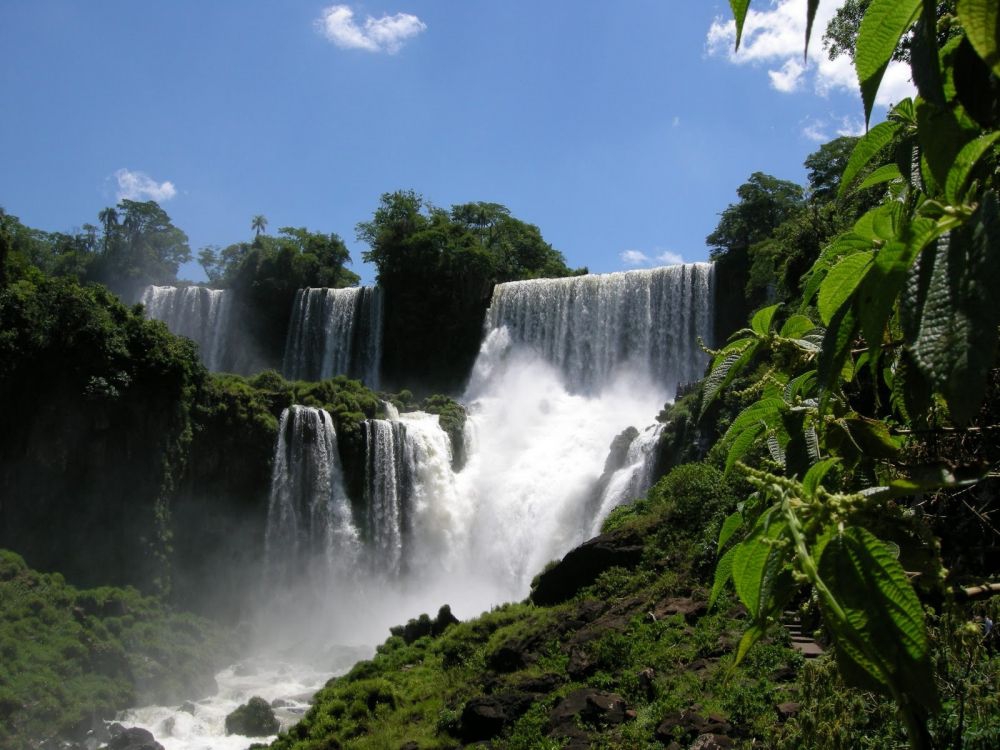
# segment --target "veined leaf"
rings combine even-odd
[[[750,0],[730,0],[730,5],[734,15],[736,30],[736,38],[735,49],[738,51],[741,42],[744,23],[747,12],[750,4]]]
[[[740,512],[736,511],[725,519],[719,534],[717,549],[717,554],[722,549],[732,536],[743,524],[743,518]]]
[[[885,71],[902,36],[918,18],[922,5],[922,0],[872,0],[860,24],[855,53],[855,63],[865,111],[865,122],[869,122],[876,95]]]
[[[907,292],[901,305],[901,320],[914,362],[933,387],[946,398],[953,421],[964,425],[974,416],[982,400],[997,341],[997,326],[1000,322],[1000,307],[990,298],[1000,284],[1000,206],[995,192],[987,191],[982,198],[980,207],[969,223],[938,238],[936,246],[928,246],[915,263],[907,281]]]
[[[814,324],[807,316],[799,314],[794,314],[786,320],[781,329],[779,335],[784,338],[796,339],[814,328]]]
[[[811,466],[802,480],[803,488],[809,496],[813,496],[821,484],[823,479],[826,475],[840,460],[836,458],[827,458]]]
[[[922,164],[926,165],[924,172],[924,180],[927,185],[927,194],[933,195],[944,186],[961,150],[975,135],[974,131],[960,122],[954,111],[950,108],[937,106],[919,99],[917,106],[918,130],[918,138],[920,143]]]
[[[819,574],[839,609],[839,614],[830,601],[823,600],[825,620],[830,626],[838,649],[879,683],[894,686],[897,693],[909,695],[930,711],[937,707],[922,607],[900,564],[890,553],[886,545],[865,529],[851,527],[831,539],[824,548],[819,564]]]
[[[857,317],[850,305],[845,305],[840,308],[831,321],[824,338],[817,365],[818,381],[822,389],[820,412],[824,412],[834,389],[836,382],[841,376],[850,358],[851,346],[858,327]]]
[[[958,0],[957,12],[967,36],[973,47],[986,64],[991,67],[994,75],[1000,76],[1000,11],[995,0]]]
[[[716,364],[704,382],[701,412],[703,415],[706,409],[715,399],[721,390],[731,382],[739,371],[754,355],[760,343],[759,339],[747,343],[746,347],[736,347],[727,353],[723,350],[716,359]]]
[[[773,461],[777,464],[783,467],[786,465],[786,460],[785,451],[777,433],[773,430],[767,433],[766,444],[771,455]]]
[[[771,606],[771,594],[778,575],[787,561],[789,554],[784,548],[773,543],[782,537],[787,529],[787,521],[769,509],[758,520],[750,536],[735,548],[732,575],[737,594],[753,618],[760,621],[766,615]]]
[[[816,370],[810,370],[794,378],[787,383],[785,387],[783,397],[785,401],[791,403],[798,397],[807,393],[813,388],[816,378]]]
[[[829,326],[836,313],[849,299],[863,278],[874,258],[874,251],[865,251],[848,256],[841,261],[828,273],[819,290],[817,305],[822,321]]]
[[[726,583],[732,578],[733,564],[733,560],[735,556],[736,546],[728,550],[719,560],[716,565],[713,584],[708,603],[708,608],[711,609],[724,588]]]
[[[853,234],[868,238],[870,242],[874,240],[889,241],[895,239],[901,226],[905,220],[903,205],[895,201],[891,201],[882,204],[868,211],[857,220],[853,228]]]
[[[878,168],[867,177],[859,184],[857,189],[860,190],[872,187],[876,185],[903,178],[898,166],[894,163],[890,163]]]
[[[768,425],[773,425],[782,411],[787,410],[787,405],[781,398],[769,397],[758,400],[746,407],[733,421],[729,427],[723,439],[728,439],[752,424],[762,422]]]
[[[737,432],[733,432],[733,437],[728,449],[724,473],[729,474],[735,465],[752,447],[762,433],[766,430],[767,426],[764,422],[758,421],[745,426]],[[728,437],[731,432],[726,432]]]
[[[887,427],[883,422],[866,418],[859,415],[855,415],[845,419],[846,426],[850,433],[852,439],[865,455],[874,457],[891,459],[898,455],[899,447],[891,436]]]
[[[852,151],[842,176],[838,192],[838,197],[842,197],[849,193],[853,183],[864,169],[893,139],[904,126],[898,121],[888,120],[870,129],[857,143]]]
[[[751,328],[759,337],[765,337],[769,335],[772,322],[777,311],[781,303],[759,309],[753,316],[751,320]]]
[[[971,172],[982,157],[1000,137],[1000,131],[995,131],[967,143],[958,154],[951,169],[948,173],[945,185],[945,196],[950,204],[955,205],[961,203],[963,190]]]
[[[766,625],[760,625],[753,623],[744,633],[738,645],[737,652],[734,661],[734,666],[739,665],[743,660],[749,651],[766,633]]]

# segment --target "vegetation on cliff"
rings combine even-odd
[[[27,567],[19,555],[0,549],[0,745],[9,750],[26,750],[56,738],[82,741],[98,721],[138,702],[176,703],[214,693],[213,673],[235,658],[234,643],[220,627],[201,618],[172,611],[155,598],[141,596],[136,590],[105,587],[81,590],[68,585],[60,573],[41,574]]]

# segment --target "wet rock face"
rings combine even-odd
[[[504,727],[512,723],[527,711],[535,697],[525,693],[510,692],[501,694],[473,698],[467,702],[462,712],[459,736],[464,742],[473,742],[490,739],[500,734]]]
[[[261,737],[276,734],[279,728],[279,723],[270,705],[262,698],[254,696],[245,704],[239,707],[227,716],[225,722],[226,735],[236,734],[249,737]]]
[[[112,726],[109,730],[112,736],[107,746],[107,750],[164,750],[163,746],[155,740],[152,734],[147,730],[135,727],[126,729],[117,724]]]
[[[639,564],[643,551],[642,541],[636,531],[620,530],[595,537],[569,552],[559,563],[540,574],[537,585],[531,595],[531,599],[536,605],[549,606],[568,600],[584,587],[593,583],[601,573],[612,567],[634,568]]]

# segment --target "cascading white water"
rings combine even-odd
[[[382,341],[382,292],[377,287],[354,287],[341,289],[309,288],[297,290],[286,342],[283,366],[284,375],[291,380],[319,380],[341,374],[360,379],[371,388],[378,388]]]
[[[296,405],[284,410],[281,415],[272,471],[272,478],[265,537],[265,576],[269,585],[284,585],[308,571],[315,575],[325,576],[352,571],[358,565],[360,546],[359,534],[353,522],[350,502],[345,488],[333,422],[329,413],[321,409]]]
[[[300,585],[286,584],[289,596],[267,598],[275,615],[261,626],[267,644],[297,645],[313,659],[329,643],[375,645],[387,636],[389,627],[448,602],[459,617],[467,618],[499,602],[524,598],[535,573],[596,531],[611,508],[648,488],[659,425],[647,428],[631,441],[623,463],[594,498],[611,443],[627,426],[648,426],[679,383],[699,378],[707,360],[695,339],[711,336],[712,266],[698,265],[569,279],[510,283],[496,287],[481,348],[463,400],[468,408],[465,436],[466,463],[459,473],[452,470],[452,447],[436,415],[385,408],[389,418],[367,420],[363,427],[367,449],[363,508],[352,510],[341,488],[332,421],[323,410],[293,407],[283,414],[276,449],[267,536],[268,565],[287,581],[295,576],[281,559],[302,570],[303,559],[321,559],[325,577],[300,574]],[[147,709],[157,721],[135,714],[168,747],[224,747],[211,741],[219,721],[200,729],[208,740],[175,745],[161,734],[191,723],[176,710]],[[199,710],[216,717],[234,701],[225,688]]]
[[[206,368],[212,371],[221,371],[226,367],[229,354],[227,347],[231,320],[231,291],[193,286],[184,287],[164,286],[147,286],[142,293],[140,301],[144,306],[147,317],[164,322],[172,333],[192,339],[198,346],[201,359]]]
[[[615,507],[641,497],[647,492],[653,483],[656,458],[655,454],[658,442],[663,430],[663,425],[658,423],[648,427],[637,435],[629,445],[623,466],[613,473],[601,493],[597,509],[589,530],[591,535],[597,535],[605,518]]]
[[[599,393],[617,374],[624,371],[643,374],[672,393],[678,384],[699,379],[705,362],[698,345],[698,337],[708,338],[711,330],[712,264],[700,263],[600,275],[512,282],[496,286],[487,319],[488,331],[506,327],[514,344],[525,344],[559,369],[573,392]]]

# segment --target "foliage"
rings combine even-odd
[[[59,573],[42,574],[28,568],[20,556],[0,549],[0,716],[0,745],[11,750],[27,750],[50,738],[82,739],[95,719],[106,718],[140,700],[169,703],[214,691],[212,673],[233,657],[232,646],[219,627],[190,615],[176,614],[153,598],[140,596],[134,589],[102,588],[82,591],[66,584]]]
[[[506,207],[491,203],[472,203],[453,206],[450,212],[432,205],[411,190],[384,194],[371,221],[358,223],[356,236],[370,247],[362,257],[378,267],[378,282],[385,292],[383,375],[390,383],[417,383],[425,392],[460,390],[478,348],[484,316],[494,283],[516,279],[568,275],[575,273],[566,267],[562,255],[543,240],[538,228],[512,217]]]
[[[989,466],[960,466],[961,456],[938,455],[933,466],[910,463],[905,452],[925,431],[979,429],[977,424],[997,346],[998,310],[985,301],[997,282],[1000,221],[996,187],[996,85],[970,87],[968,80],[988,81],[997,30],[983,2],[958,3],[957,16],[941,15],[934,3],[871,0],[860,21],[855,58],[867,120],[884,69],[910,30],[910,63],[920,96],[897,104],[887,122],[874,127],[854,147],[837,190],[842,198],[860,187],[883,185],[886,197],[825,248],[808,275],[798,311],[783,315],[776,305],[764,309],[715,356],[705,392],[706,405],[753,359],[763,356],[772,365],[759,384],[757,398],[733,420],[726,435],[728,470],[738,465],[757,490],[723,528],[715,592],[730,578],[753,620],[738,651],[739,659],[804,583],[812,588],[835,644],[842,675],[849,683],[884,693],[896,702],[913,747],[930,746],[927,717],[939,709],[923,609],[905,570],[920,572],[923,586],[934,591],[943,575],[941,560],[927,550],[927,532],[905,508],[927,491],[967,485],[982,478]],[[737,463],[756,445],[766,445],[771,459],[765,471]],[[898,161],[866,174],[888,147]],[[741,27],[748,3],[733,3]]]
[[[45,278],[34,270],[0,290],[0,406],[7,426],[0,441],[0,473],[7,497],[31,500],[3,503],[0,544],[18,547],[35,564],[63,571],[78,581],[128,583],[167,590],[170,543],[169,498],[181,473],[190,437],[190,405],[205,374],[189,341],[172,336],[161,323],[146,321],[137,310],[127,308],[101,286],[83,287],[70,278]]]

